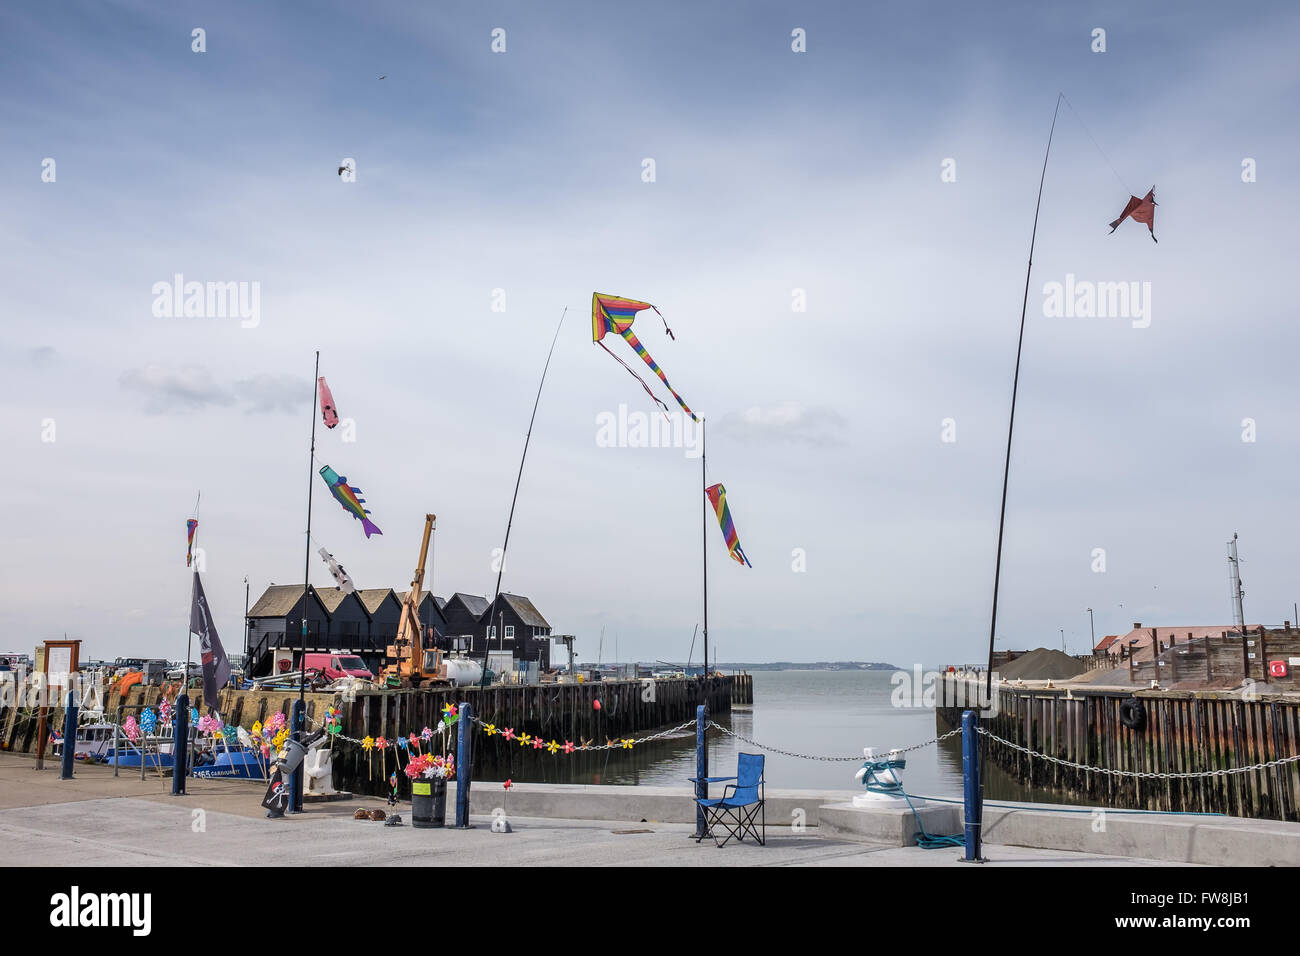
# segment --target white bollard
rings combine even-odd
[[[900,794],[878,792],[866,789],[864,792],[853,797],[852,803],[854,807],[882,809],[908,807],[907,799]],[[866,787],[869,783],[886,784],[901,784],[901,768],[892,768],[873,771],[865,765],[855,774],[855,778]],[[873,748],[864,748],[864,756],[869,763],[902,759],[903,755],[900,750],[891,750],[877,756]],[[924,801],[912,797],[912,803],[915,807],[924,805]]]

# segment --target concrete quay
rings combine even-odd
[[[207,865],[428,865],[737,866],[958,866],[961,851],[898,845],[910,837],[906,815],[854,824],[848,792],[768,791],[768,846],[732,842],[722,849],[692,840],[694,810],[687,787],[573,787],[518,783],[506,794],[499,783],[474,782],[471,803],[473,830],[410,828],[410,804],[397,806],[405,824],[399,828],[351,818],[355,807],[386,807],[379,797],[309,805],[306,813],[266,820],[259,804],[264,785],[248,780],[189,780],[187,796],[172,797],[169,777],[123,774],[115,779],[110,768],[80,766],[73,781],[60,781],[55,767],[36,772],[31,758],[0,754],[0,865],[106,866]],[[1093,831],[1093,816],[1028,805],[1009,810],[986,809],[988,865],[1040,866],[1300,863],[1300,825],[1201,817],[1181,820],[1106,814],[1105,831]],[[930,832],[959,833],[960,809],[934,804]],[[492,809],[505,805],[515,833],[489,832]],[[454,819],[454,787],[448,796],[448,819]],[[796,812],[806,813],[802,827],[791,827]]]

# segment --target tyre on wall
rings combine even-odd
[[[1147,718],[1146,710],[1142,701],[1136,697],[1131,697],[1120,703],[1119,715],[1121,724],[1131,730],[1140,731],[1145,727]]]

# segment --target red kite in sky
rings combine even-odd
[[[1153,240],[1158,242],[1154,236],[1153,225],[1156,202],[1154,200],[1154,187],[1141,199],[1135,196],[1131,196],[1129,201],[1120,217],[1116,220],[1110,223],[1112,233],[1125,218],[1132,218],[1134,221],[1147,224]]]

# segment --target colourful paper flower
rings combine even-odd
[[[485,725],[484,726],[485,733],[489,736],[492,736],[496,734],[497,730],[496,726],[490,723]]]
[[[520,743],[521,747],[527,747],[531,741],[532,737],[525,733],[518,738]]]
[[[566,741],[563,748],[565,753],[569,754],[573,753],[575,749],[574,744],[570,741]]]
[[[633,749],[633,745],[634,741],[630,738],[626,738],[622,740],[622,748],[628,750]]]
[[[535,737],[533,740],[533,746],[535,750],[543,749],[546,745],[541,737]]]
[[[511,779],[507,779],[503,784],[503,788],[507,790],[513,786]]]
[[[427,742],[432,738],[433,732],[429,726],[425,726],[422,730],[420,735],[421,739]]]
[[[378,749],[382,751],[386,750],[389,745],[389,741],[385,737],[381,736],[375,739],[375,744]]]
[[[546,748],[552,755],[556,753],[559,749],[559,744],[555,740],[551,740],[547,745],[546,743]]]
[[[372,750],[375,745],[375,739],[368,735],[361,741],[362,748],[367,752]]]
[[[408,740],[404,737],[398,737],[394,743],[395,747],[402,750],[407,750],[408,746]]]
[[[508,741],[515,739],[515,735],[512,728],[506,728],[502,733],[503,738]]]
[[[420,744],[420,737],[412,732],[408,738],[410,748],[418,748]]]
[[[448,703],[442,708],[443,714],[450,717],[456,717],[458,713],[457,705]]]

